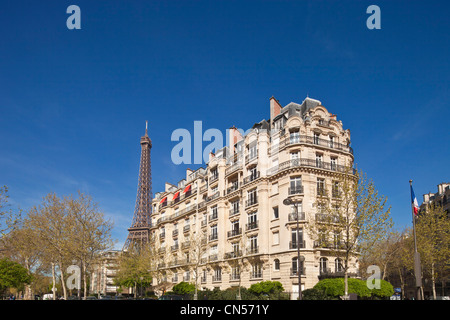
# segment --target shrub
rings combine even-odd
[[[344,289],[344,278],[336,278],[332,279],[325,279],[318,282],[314,287],[314,289],[321,291],[327,296],[335,298],[339,298],[345,294]],[[367,298],[371,296],[371,291],[367,287],[366,282],[358,279],[348,278],[348,293],[353,293],[357,294],[361,298]]]
[[[329,300],[333,299],[333,297],[326,295],[325,292],[319,289],[313,288],[309,289],[307,289],[302,291],[302,299],[305,300]]]
[[[266,294],[270,294],[279,293],[283,291],[284,291],[284,289],[282,285],[279,281],[264,281],[254,284],[252,284],[248,290],[252,293],[257,294],[255,295]]]
[[[394,289],[392,285],[388,282],[384,280],[380,280],[380,289],[372,289],[371,291],[371,295],[373,299],[384,299],[388,298],[394,294]]]
[[[177,284],[172,288],[172,292],[179,295],[183,295],[191,293],[195,291],[195,287],[194,285],[183,281]]]

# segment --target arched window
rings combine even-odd
[[[321,275],[323,273],[327,273],[328,265],[328,259],[326,258],[320,258],[320,271]]]
[[[279,271],[280,269],[280,261],[279,259],[275,259],[274,262],[274,270]]]
[[[300,271],[302,275],[303,273],[304,275],[304,257],[302,256],[300,256],[300,264],[298,264],[298,258],[296,257],[292,258],[292,262],[291,275],[298,275],[298,271]]]

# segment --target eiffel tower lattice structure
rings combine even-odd
[[[131,227],[128,229],[129,233],[123,248],[123,251],[127,251],[134,246],[139,246],[148,242],[150,238],[151,215],[152,205],[151,206],[152,197],[151,159],[150,154],[152,144],[151,140],[148,135],[148,123],[146,120],[146,128],[145,135],[141,137],[140,141],[141,147],[141,152],[138,187],[134,214]]]

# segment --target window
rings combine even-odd
[[[334,231],[333,238],[333,243],[335,247],[336,248],[340,248],[341,246],[341,236],[340,232],[336,231],[335,233]]]
[[[343,272],[344,271],[342,261],[342,259],[338,258],[336,258],[335,261],[335,271],[336,273],[341,272]]]
[[[279,245],[279,232],[277,231],[275,232],[273,232],[272,237],[273,238],[272,241],[273,245]]]
[[[214,240],[218,239],[217,225],[212,225],[210,231],[211,231],[210,234],[210,239],[211,241]]]
[[[280,269],[280,261],[279,259],[275,259],[274,262],[274,269],[275,271],[279,271]]]
[[[325,195],[325,179],[321,178],[317,178],[317,195],[322,196],[320,195]]]
[[[214,272],[213,281],[221,281],[221,267],[218,267],[214,269]]]
[[[300,135],[298,131],[294,132],[291,132],[290,135],[290,143],[292,144],[299,143],[300,141]]]
[[[239,212],[239,200],[238,200],[231,202],[231,210],[230,214],[232,215],[240,213]]]
[[[333,181],[332,188],[332,197],[337,197],[335,198],[339,197],[340,192],[339,191],[339,182],[337,181]]]
[[[257,228],[258,226],[257,216],[257,212],[253,212],[248,215],[248,219],[247,230],[252,230]]]
[[[289,193],[290,195],[294,194],[298,194],[303,193],[302,182],[302,181],[301,177],[291,177],[290,180],[290,184]]]
[[[218,172],[217,168],[213,168],[215,169],[211,169],[211,180],[214,180],[218,178]]]
[[[278,219],[279,217],[279,210],[277,205],[276,207],[271,208],[273,209],[273,219]]]
[[[294,151],[296,152],[291,152],[290,155],[290,160],[296,160],[300,159],[300,152],[298,151]]]
[[[298,244],[299,246],[300,244],[300,248],[303,248],[303,231],[300,227],[299,232],[299,241],[297,241],[297,229],[292,229],[291,232],[291,243],[290,248],[292,249],[296,249]]]
[[[262,276],[262,264],[260,263],[256,263],[252,265],[251,279],[252,278],[261,278]]]
[[[321,168],[323,167],[323,158],[322,154],[316,154],[316,167]]]
[[[239,254],[240,249],[239,242],[234,242],[236,243],[232,243],[232,252],[238,256]]]
[[[212,207],[211,206],[211,211],[210,220],[214,220],[218,218],[218,214],[217,205],[216,205]]]
[[[257,196],[256,187],[255,189],[248,191],[247,198],[247,206],[249,206],[257,203]]]
[[[328,262],[327,258],[320,258],[319,265],[320,269],[320,273],[327,273],[328,269],[327,270],[328,266]]]
[[[239,220],[231,222],[231,236],[235,236],[240,234],[239,227]]]
[[[250,145],[248,150],[249,154],[249,158],[247,159],[251,160],[257,156],[257,148],[256,141],[251,147]]]
[[[249,254],[258,253],[258,247],[257,236],[253,236],[249,238]]]
[[[249,171],[250,181],[252,181],[256,179],[257,177],[257,170],[256,166],[252,168]]]
[[[293,259],[292,257],[292,262],[291,275],[298,275],[298,271],[299,272],[302,274],[304,274],[303,269],[303,260],[305,259],[302,260],[303,257],[300,257],[300,263],[298,263],[298,257],[294,257]]]
[[[319,144],[320,134],[321,133],[314,133],[313,139],[313,143],[317,145]]]
[[[330,164],[330,169],[336,171],[337,169],[337,158],[335,157],[331,157]]]
[[[334,148],[334,136],[330,136],[329,139],[329,146],[330,148]]]

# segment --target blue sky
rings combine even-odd
[[[216,128],[224,131],[232,125],[245,129],[269,116],[269,99],[273,94],[283,106],[292,101],[301,103],[306,96],[318,99],[351,130],[356,163],[373,179],[380,193],[388,197],[395,223],[400,228],[411,225],[409,179],[413,179],[415,192],[420,203],[422,194],[436,190],[436,185],[449,179],[450,64],[449,21],[450,3],[443,1],[69,1],[2,1],[0,9],[0,184],[9,186],[12,205],[26,210],[37,203],[50,191],[64,196],[81,190],[92,195],[108,217],[115,221],[114,237],[121,248],[132,220],[136,195],[140,149],[139,140],[145,129],[145,120],[149,120],[149,132],[152,142],[153,192],[163,190],[165,180],[174,183],[184,177],[186,167],[197,168],[198,165],[173,165],[169,154],[176,143],[169,140],[176,128],[186,128],[192,132],[195,119],[203,121],[203,129]],[[366,28],[367,6],[377,4],[381,10],[381,30],[370,30]],[[81,30],[67,30],[67,6],[75,4],[81,8]]]

